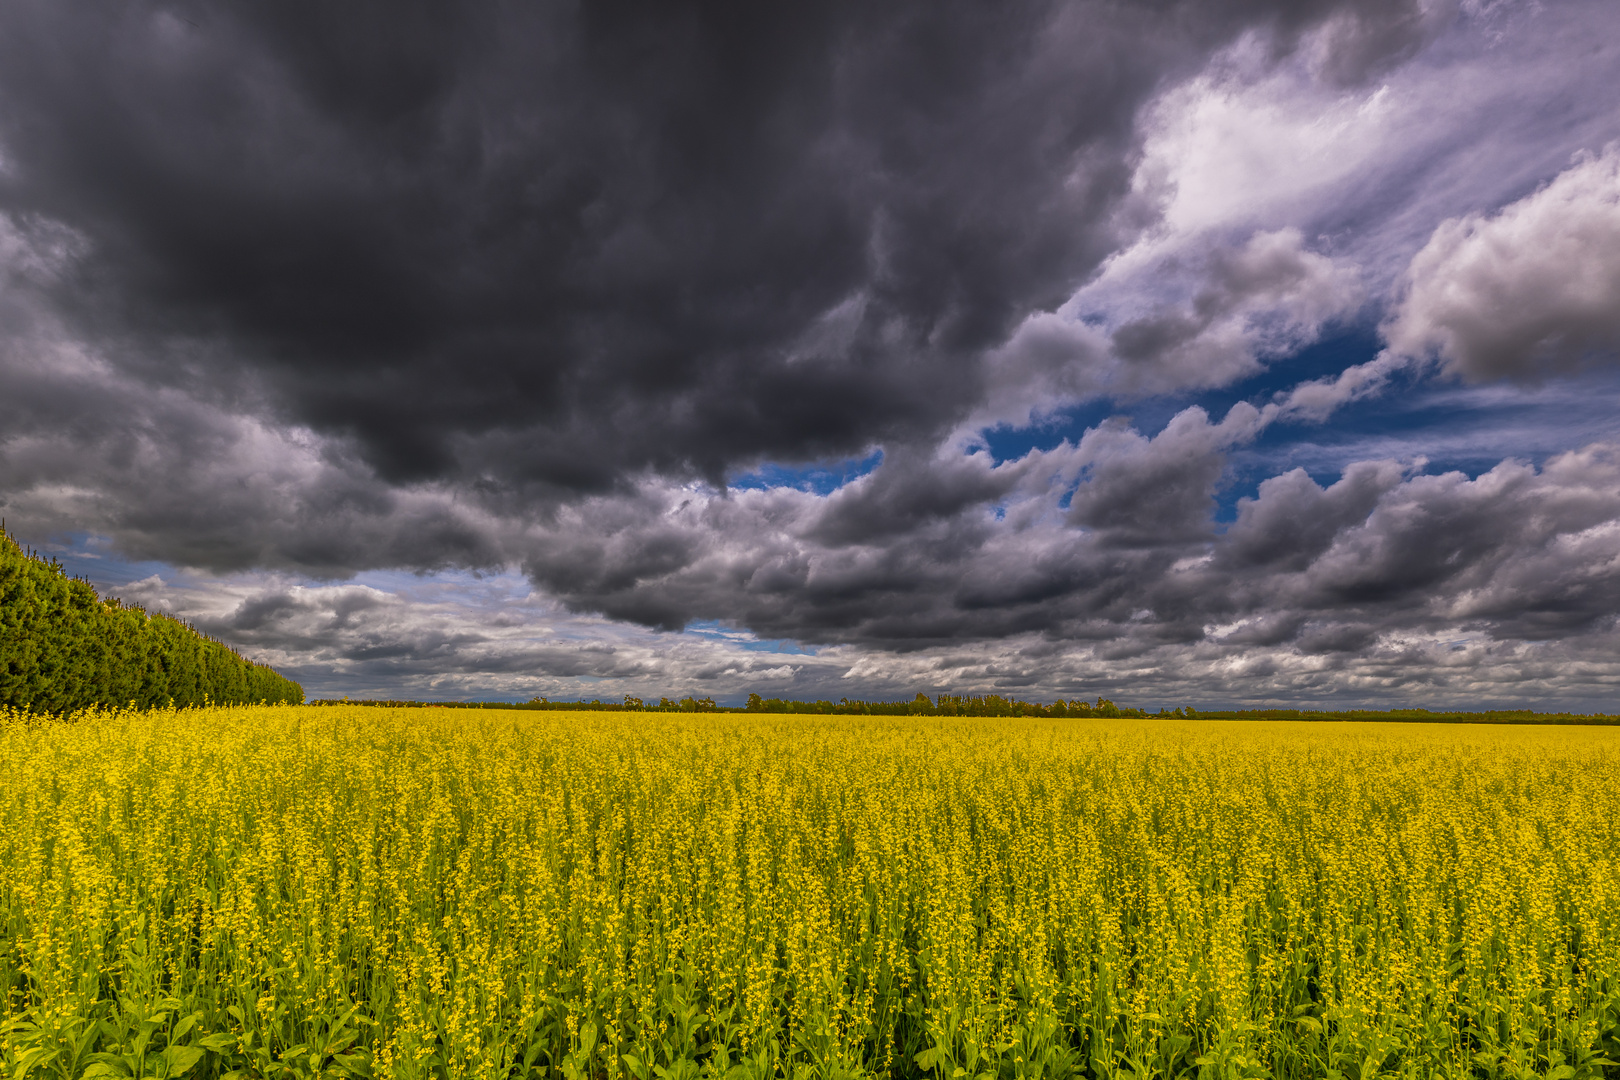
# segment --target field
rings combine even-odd
[[[515,712],[268,706],[85,715],[70,723],[13,718],[0,729],[0,979],[6,990],[5,1069],[12,1078],[83,1075],[718,1078],[901,1076],[951,1078],[1124,1077],[1617,1076],[1620,1031],[1620,732],[1613,729],[1085,720]]]

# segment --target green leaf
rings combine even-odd
[[[196,1040],[196,1044],[201,1046],[208,1050],[216,1052],[223,1052],[235,1050],[239,1041],[236,1035],[229,1033],[216,1033],[204,1036]]]
[[[579,1033],[581,1049],[584,1054],[589,1055],[596,1044],[598,1033],[597,1025],[593,1022],[587,1021],[580,1029]]]
[[[13,1080],[21,1080],[36,1066],[56,1056],[57,1051],[50,1049],[39,1047],[25,1051],[17,1056],[17,1066],[13,1074]]]
[[[90,1055],[89,1060],[96,1064],[91,1066],[100,1065],[106,1066],[111,1072],[100,1075],[128,1075],[132,1072],[125,1059],[118,1055],[103,1052]]]
[[[197,1046],[187,1045],[183,1046],[170,1046],[162,1054],[168,1065],[167,1076],[181,1076],[197,1064],[204,1056],[205,1050]]]
[[[370,1078],[372,1074],[370,1055],[364,1051],[355,1052],[336,1055],[333,1059],[334,1064],[352,1076],[366,1078]]]
[[[169,1034],[170,1043],[179,1041],[186,1033],[192,1029],[202,1014],[200,1012],[191,1014],[180,1021]]]
[[[936,1046],[925,1050],[915,1055],[914,1060],[917,1066],[924,1071],[934,1070],[940,1066],[948,1057],[946,1050],[942,1047]]]
[[[1575,1076],[1576,1071],[1574,1067],[1568,1064],[1562,1064],[1550,1070],[1546,1075],[1546,1080],[1568,1080]]]
[[[81,1075],[86,1080],[97,1077],[108,1077],[127,1076],[128,1073],[104,1062],[98,1062],[90,1065]]]

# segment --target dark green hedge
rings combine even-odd
[[[53,713],[96,705],[150,707],[269,702],[302,703],[303,688],[267,667],[247,661],[228,646],[204,636],[175,618],[99,598],[89,583],[68,577],[60,565],[25,552],[8,534],[0,533],[0,705]]]

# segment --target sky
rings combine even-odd
[[[302,682],[310,697],[506,700],[681,696],[893,699],[948,692],[1113,700],[1140,706],[1501,707],[1620,712],[1620,10],[1609,0],[1115,0],[855,3],[251,2],[16,0],[0,11],[0,510],[11,533],[121,599],[171,613]]]

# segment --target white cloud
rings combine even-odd
[[[1533,378],[1575,369],[1583,364],[1620,362],[1620,148],[1612,147],[1601,156],[1585,155],[1543,188],[1490,216],[1472,215],[1444,221],[1410,264],[1408,291],[1384,331],[1392,350],[1411,357],[1439,356],[1449,370],[1476,379],[1503,377]]]
[[[1399,98],[1387,84],[1345,92],[1323,84],[1302,64],[1277,65],[1266,53],[1267,42],[1250,36],[1196,77],[1162,95],[1146,111],[1141,122],[1146,138],[1131,189],[1140,202],[1159,205],[1158,224],[1115,261],[1110,273],[1127,273],[1161,259],[1184,236],[1243,227],[1262,228],[1313,214],[1324,192],[1346,184],[1382,150],[1403,110]]]
[[[1443,3],[1416,6],[1412,25],[1396,28],[1424,50],[1416,59],[1348,88],[1330,68],[1358,54],[1360,36],[1381,29],[1346,16],[1323,27],[1296,52],[1279,60],[1264,35],[1249,35],[1149,104],[1139,116],[1140,154],[1116,225],[1121,245],[1100,271],[1056,311],[1033,313],[986,362],[987,400],[964,426],[1023,425],[1074,402],[1106,396],[1118,399],[1222,386],[1257,373],[1269,359],[1314,341],[1335,319],[1353,317],[1362,299],[1391,303],[1413,256],[1434,234],[1437,224],[1511,201],[1558,170],[1575,150],[1614,138],[1610,88],[1620,73],[1620,51],[1591,48],[1592,26],[1605,17],[1603,4],[1463,4],[1460,19]],[[1221,267],[1285,247],[1301,271],[1293,288],[1253,296],[1212,318],[1198,307],[1217,290]],[[1381,359],[1372,366],[1301,390],[1294,417],[1319,419],[1338,405],[1380,389],[1399,362]]]
[[[1113,321],[1086,322],[1074,313],[1093,296],[1085,290],[1061,312],[1033,314],[986,362],[987,399],[963,426],[969,432],[1000,424],[1022,426],[1065,404],[1105,394],[1116,399],[1222,386],[1259,372],[1265,362],[1314,342],[1330,322],[1349,316],[1364,298],[1354,268],[1309,250],[1297,228],[1255,232],[1242,243],[1182,255],[1182,262],[1197,262],[1192,272],[1169,271],[1197,286],[1189,297],[1168,301]],[[1152,295],[1154,287],[1139,279],[1134,283],[1143,294]]]
[[[1122,396],[1226,385],[1259,371],[1263,361],[1285,355],[1316,340],[1327,324],[1354,311],[1362,296],[1354,269],[1307,249],[1297,228],[1254,233],[1244,244],[1216,250],[1204,260],[1202,284],[1187,304],[1161,307],[1114,326],[1111,341],[1117,362],[1111,389]]]
[[[1263,411],[1267,420],[1324,421],[1344,405],[1382,392],[1393,376],[1413,367],[1411,358],[1385,349],[1370,361],[1348,367],[1337,375],[1301,383],[1278,395]]]

